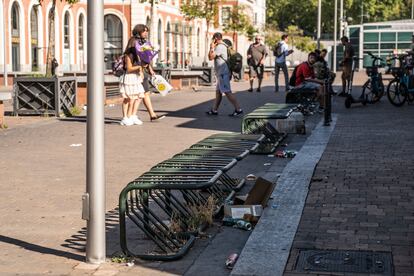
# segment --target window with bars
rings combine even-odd
[[[78,44],[79,50],[83,50],[84,48],[84,17],[82,13],[79,18],[78,35]]]
[[[65,12],[64,21],[64,47],[65,49],[69,49],[70,47],[70,16],[68,11]]]

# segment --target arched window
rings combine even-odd
[[[16,2],[12,4],[11,15],[11,25],[12,47],[12,70],[15,71],[20,71],[20,13],[18,4]]]
[[[200,28],[198,28],[197,31],[197,57],[201,56],[200,55]]]
[[[171,32],[171,27],[169,22],[167,23],[166,34],[166,61],[168,65],[172,61],[170,60],[171,44],[170,40]]]
[[[158,55],[159,59],[160,60],[162,56],[161,57],[162,53],[162,23],[160,19],[158,22],[157,37],[158,35],[157,39],[158,41],[159,51]]]
[[[122,54],[123,28],[121,20],[115,15],[109,14],[110,15],[105,15],[104,20],[104,50],[105,58],[107,59],[106,64],[106,69],[112,69],[112,64],[116,59],[118,57]]]
[[[64,47],[65,49],[69,49],[70,47],[70,15],[68,11],[66,11],[64,17]]]
[[[39,70],[38,65],[38,18],[38,11],[37,7],[33,7],[30,14],[30,25],[31,39],[30,43],[31,47],[32,69],[32,71],[37,71]]]
[[[79,17],[78,34],[78,46],[79,50],[83,50],[84,48],[84,16],[82,13]]]
[[[174,25],[174,48],[173,61],[174,67],[176,67],[178,66],[179,58],[178,53],[178,49],[179,31],[179,26],[177,21]]]

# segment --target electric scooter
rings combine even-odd
[[[358,58],[357,57],[353,57],[352,62],[352,67],[350,80],[348,84],[347,91],[347,95],[345,101],[345,106],[346,108],[350,108],[352,104],[359,103],[361,103],[365,106],[367,103],[366,97],[364,95],[364,90],[362,93],[360,97],[358,98],[357,99],[352,96],[352,89],[354,73],[356,67],[356,63],[358,60]]]

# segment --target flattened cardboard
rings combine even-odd
[[[250,217],[257,217],[261,216],[262,212],[266,205],[268,200],[274,189],[276,185],[275,183],[272,183],[260,177],[259,177],[250,191],[245,200],[243,205],[224,205],[224,216],[229,217],[236,219],[242,219],[246,214]],[[240,201],[243,197],[239,196],[237,199]]]

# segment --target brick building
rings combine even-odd
[[[10,75],[25,74],[32,72],[45,72],[45,67],[48,43],[48,16],[53,1],[44,0],[40,6],[38,0],[0,0],[0,75],[3,74],[5,64]],[[180,67],[186,62],[196,65],[200,65],[204,59],[206,25],[205,20],[198,19],[186,21],[180,11],[180,4],[182,0],[159,0],[155,2],[154,23],[150,31],[155,32],[151,35],[153,44],[159,47],[160,52],[157,63],[169,63],[175,67]],[[59,64],[57,71],[60,74],[67,72],[81,72],[86,70],[87,54],[87,0],[81,0],[72,6],[64,1],[56,1],[55,20],[55,56]],[[128,40],[131,30],[135,24],[142,23],[149,25],[149,21],[151,10],[150,4],[141,1],[121,0],[104,0],[104,45],[107,69],[109,69],[113,59],[121,53]],[[255,27],[263,29],[265,22],[265,0],[227,0],[220,3],[219,14],[215,22],[210,25],[209,32],[221,31],[223,23],[228,15],[231,8],[236,5],[246,5],[246,11]],[[245,53],[249,43],[246,37],[242,35],[236,35],[238,49],[241,53]],[[233,34],[225,34],[226,37],[233,39]]]

